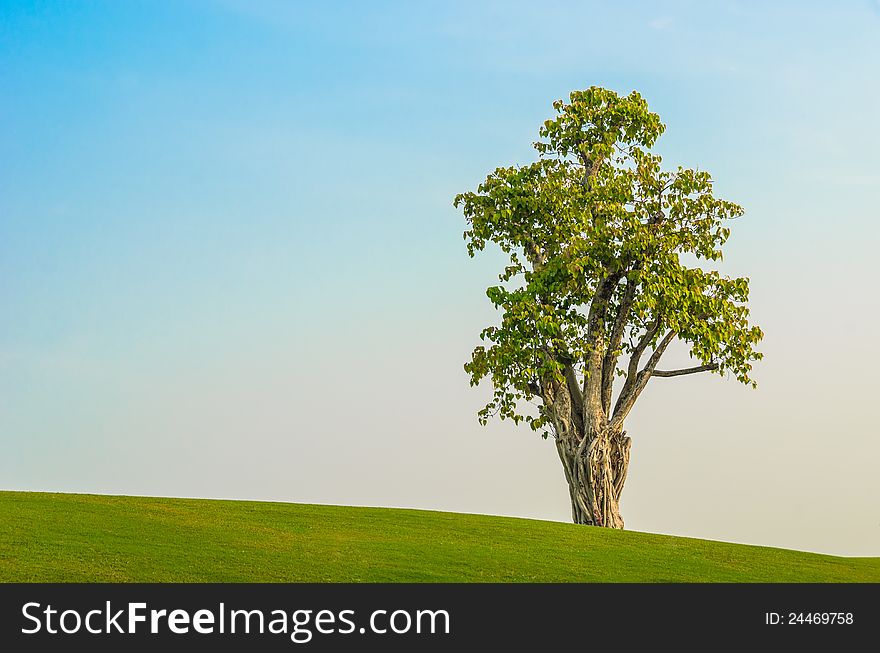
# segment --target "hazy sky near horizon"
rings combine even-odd
[[[745,206],[727,247],[724,271],[751,277],[753,316],[766,333],[754,391],[713,375],[654,380],[627,424],[635,445],[622,509],[628,528],[841,554],[880,556],[880,440],[876,418],[880,153],[880,1],[784,2],[533,3],[469,2],[15,2],[0,5],[0,489],[211,497],[427,508],[568,520],[568,495],[552,443],[508,422],[479,427],[475,415],[490,388],[471,389],[462,368],[483,326],[496,318],[484,294],[503,260],[494,251],[468,260],[452,196],[476,186],[493,167],[532,161],[531,144],[554,99],[593,84],[642,93],[668,126],[657,147],[668,165],[695,165],[714,174],[717,194]]]

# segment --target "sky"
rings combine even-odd
[[[880,555],[880,436],[876,414],[880,147],[880,2],[423,2],[3,2],[0,6],[0,489],[225,498],[425,508],[567,521],[570,513],[564,478],[552,443],[506,421],[480,427],[475,416],[492,389],[470,387],[463,367],[482,327],[498,319],[483,292],[503,266],[497,250],[469,260],[462,237],[464,218],[451,204],[455,193],[475,188],[495,166],[530,163],[539,125],[552,114],[551,101],[592,85],[642,94],[668,127],[656,147],[668,166],[687,165],[712,172],[716,193],[745,207],[726,248],[724,272],[751,277],[753,317],[765,332],[755,391],[711,374],[652,381],[627,423],[634,450],[621,510],[630,529],[847,555]]]

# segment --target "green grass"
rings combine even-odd
[[[0,582],[311,582],[315,581],[424,582],[880,582],[880,558],[844,558],[777,549],[633,532],[623,532],[544,521],[424,511],[253,502],[10,492],[0,492]]]

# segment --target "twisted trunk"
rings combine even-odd
[[[574,437],[557,437],[556,442],[558,454],[562,463],[569,490],[573,523],[623,529],[624,525],[619,506],[621,496],[626,477],[630,455],[631,439],[622,432],[618,433],[606,428]]]

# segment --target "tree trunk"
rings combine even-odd
[[[557,438],[556,443],[569,488],[573,523],[623,529],[624,524],[619,505],[629,463],[631,440],[624,433],[615,433],[608,430],[594,434],[587,434],[578,439],[572,438]]]

